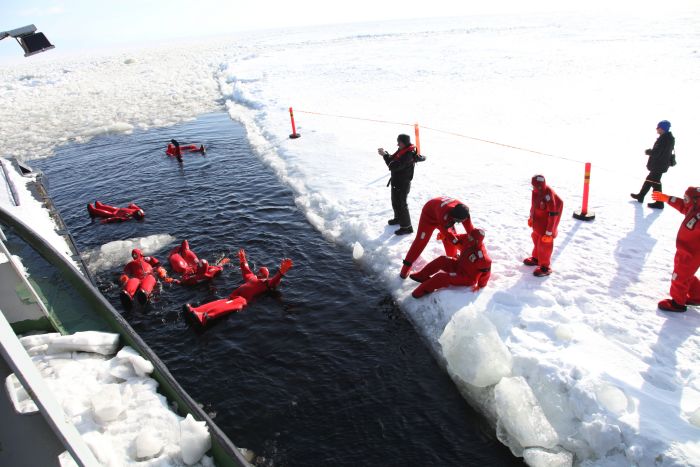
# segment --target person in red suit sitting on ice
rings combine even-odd
[[[124,308],[128,309],[132,308],[134,296],[142,306],[147,303],[157,282],[156,274],[163,279],[167,277],[165,269],[160,266],[160,262],[154,257],[145,257],[140,249],[133,249],[131,254],[132,259],[124,268],[123,273],[120,277],[120,282],[123,287],[120,295],[120,299]]]
[[[206,325],[208,321],[234,312],[240,311],[254,298],[263,293],[276,289],[283,277],[293,265],[292,260],[288,258],[283,259],[276,275],[270,278],[268,268],[260,267],[256,275],[250,268],[246,258],[245,252],[242,248],[239,252],[240,269],[245,282],[231,293],[227,299],[222,299],[207,303],[197,307],[193,307],[189,304],[183,305],[183,310],[193,316],[202,325]]]
[[[458,235],[458,248],[461,252],[457,259],[446,256],[441,256],[430,262],[420,271],[410,275],[411,279],[421,283],[412,293],[413,298],[419,298],[426,294],[445,287],[454,286],[471,286],[473,291],[475,292],[486,286],[490,278],[491,261],[483,241],[486,232],[480,229],[473,229],[467,234]]]
[[[458,253],[456,232],[453,227],[458,222],[462,223],[467,233],[474,229],[471,221],[469,208],[459,200],[447,197],[439,197],[430,200],[424,206],[421,213],[416,236],[403,262],[403,266],[399,275],[404,280],[408,275],[413,263],[420,255],[426,246],[435,230],[439,229],[447,257],[455,257]]]
[[[563,202],[553,189],[546,184],[545,177],[541,175],[534,175],[532,179],[532,203],[528,225],[533,229],[532,238],[534,245],[532,256],[522,260],[526,266],[537,266],[533,274],[538,277],[551,275],[551,258],[553,250],[553,241],[557,234],[558,225],[560,221],[563,208]]]
[[[700,187],[688,187],[683,198],[667,195],[658,191],[651,193],[654,201],[667,203],[685,215],[677,235],[676,244],[677,249],[674,260],[674,269],[672,277],[670,292],[671,298],[660,301],[657,306],[664,311],[685,312],[688,306],[700,306],[700,281],[695,275],[700,266]]]

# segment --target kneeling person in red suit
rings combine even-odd
[[[457,246],[461,252],[457,259],[447,256],[441,256],[430,262],[420,271],[410,275],[411,279],[422,283],[412,293],[413,298],[419,298],[426,294],[445,287],[454,286],[470,286],[474,292],[486,286],[490,278],[491,261],[483,241],[485,234],[482,229],[473,229],[467,234],[458,235],[458,242]]]

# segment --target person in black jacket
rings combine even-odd
[[[403,235],[413,233],[410,216],[407,204],[407,197],[410,191],[411,182],[413,178],[415,163],[426,159],[417,154],[415,146],[411,143],[409,135],[401,134],[397,138],[398,149],[394,154],[390,154],[382,148],[378,148],[378,153],[383,157],[386,164],[391,172],[391,178],[388,184],[391,184],[391,198],[394,217],[388,221],[388,225],[399,225],[399,229],[395,231],[395,235]]]
[[[631,197],[641,203],[649,190],[653,188],[653,191],[662,191],[661,177],[663,173],[666,173],[669,167],[675,165],[674,147],[675,143],[675,139],[670,130],[671,124],[668,120],[663,120],[657,124],[657,132],[659,135],[652,149],[647,149],[645,152],[649,157],[646,167],[650,172],[641,189],[638,194],[630,193]],[[664,209],[664,202],[654,202],[648,204],[648,207],[658,209]]]

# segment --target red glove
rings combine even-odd
[[[652,199],[655,201],[664,202],[668,202],[670,198],[670,196],[663,193],[659,191],[654,191],[652,194]]]
[[[445,236],[445,239],[449,241],[449,242],[453,244],[457,244],[459,241],[459,240],[452,232],[448,231],[447,232]]]
[[[246,255],[244,249],[240,249],[238,253],[238,255],[240,263],[244,263],[247,262],[246,257]]]
[[[128,281],[128,276],[126,274],[122,274],[119,278],[119,282],[123,285],[124,284]]]
[[[438,231],[437,236],[437,241],[441,241],[445,238],[443,234],[441,233],[443,232]]]
[[[553,236],[549,235],[544,235],[541,237],[541,241],[544,243],[552,243],[553,241]]]
[[[533,219],[530,217],[528,220],[528,226],[531,227],[533,226]]]
[[[157,274],[159,278],[164,279],[167,277],[167,273],[165,269],[162,267],[158,267],[156,270]]]
[[[286,273],[293,265],[292,259],[286,258],[282,260],[279,271],[283,274],[287,274]]]
[[[216,264],[219,266],[223,266],[229,263],[230,261],[230,259],[226,257],[224,258],[223,258]]]

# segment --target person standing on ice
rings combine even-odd
[[[666,195],[659,191],[652,192],[652,197],[656,202],[667,203],[686,216],[677,234],[676,245],[677,249],[674,260],[674,268],[670,291],[671,299],[664,299],[658,303],[658,307],[664,311],[683,312],[687,310],[687,305],[694,306],[700,306],[700,281],[695,275],[700,266],[700,187],[688,187],[683,198]]]
[[[457,259],[446,256],[441,256],[430,262],[420,271],[410,275],[411,279],[421,283],[412,293],[413,298],[419,298],[426,294],[445,287],[454,286],[471,286],[473,293],[486,286],[490,278],[491,260],[483,243],[485,232],[481,229],[473,229],[467,234],[458,235],[458,246],[460,253]]]
[[[532,238],[534,245],[532,256],[522,260],[526,266],[539,266],[534,270],[534,275],[539,277],[551,275],[550,263],[553,250],[553,241],[557,234],[558,225],[560,221],[563,208],[563,202],[553,189],[547,185],[543,175],[536,175],[532,177],[533,189],[530,216],[527,224],[533,229]]]
[[[263,293],[276,289],[283,277],[293,265],[292,259],[286,258],[282,260],[277,274],[269,279],[269,270],[265,267],[260,267],[257,274],[252,271],[248,264],[245,252],[242,248],[238,253],[242,275],[245,282],[231,293],[227,299],[222,299],[210,302],[194,308],[188,303],[183,306],[183,310],[191,315],[203,326],[210,320],[235,312],[240,311],[254,298]]]
[[[657,132],[659,136],[651,149],[647,149],[645,152],[649,157],[646,167],[649,173],[639,192],[630,194],[631,197],[640,203],[644,202],[644,198],[650,189],[654,191],[662,191],[662,186],[661,179],[662,175],[668,171],[668,168],[676,164],[674,152],[675,139],[670,130],[671,124],[668,120],[662,120],[657,125]],[[658,209],[663,209],[665,203],[656,201],[658,202],[649,203],[647,207]]]
[[[433,233],[436,229],[440,232],[439,238],[443,243],[447,257],[456,257],[458,252],[457,244],[459,240],[453,227],[458,222],[462,223],[467,233],[474,229],[471,221],[469,208],[459,200],[447,197],[439,197],[430,200],[423,206],[418,226],[418,231],[404,260],[400,275],[402,279],[407,278],[413,263],[420,255],[428,243]]]
[[[397,143],[398,149],[395,153],[391,154],[382,148],[378,148],[378,154],[382,156],[391,173],[391,177],[389,183],[391,186],[391,201],[394,214],[393,218],[388,221],[388,225],[399,225],[399,229],[394,232],[397,235],[404,235],[413,233],[409,210],[407,204],[407,197],[410,191],[411,184],[414,174],[414,167],[416,162],[425,160],[425,157],[417,154],[415,146],[411,143],[409,135],[401,134],[397,138]]]

